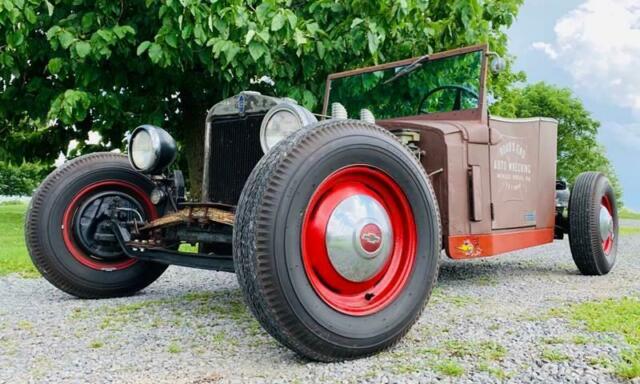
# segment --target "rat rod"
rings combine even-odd
[[[313,360],[332,361],[367,356],[395,344],[420,316],[435,283],[441,250],[453,259],[481,258],[549,243],[568,234],[571,252],[579,271],[587,275],[604,275],[615,265],[618,239],[618,220],[614,193],[606,177],[599,173],[580,174],[570,192],[566,182],[556,180],[557,121],[547,118],[505,119],[488,115],[486,84],[488,70],[499,72],[505,63],[484,45],[479,45],[331,75],[327,79],[322,114],[315,115],[291,99],[266,96],[248,90],[215,105],[209,111],[205,121],[202,200],[187,202],[182,172],[168,169],[176,157],[176,143],[165,130],[144,124],[130,134],[128,157],[112,153],[95,153],[71,160],[49,175],[32,198],[26,221],[26,239],[32,260],[44,277],[61,290],[82,298],[100,298],[130,295],[155,281],[170,264],[235,273],[250,310],[269,333],[287,347]],[[198,252],[178,251],[183,243],[198,244]]]

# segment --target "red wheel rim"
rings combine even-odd
[[[317,188],[310,201],[304,217],[301,238],[302,258],[306,274],[314,290],[325,303],[340,312],[355,316],[362,316],[378,312],[393,302],[407,284],[414,264],[417,244],[416,228],[412,211],[408,199],[400,187],[389,175],[378,169],[364,165],[355,165],[338,170],[326,178]],[[337,268],[336,260],[332,258],[333,245],[327,239],[327,235],[332,233],[328,228],[335,218],[342,204],[346,204],[349,199],[358,199],[369,202],[372,208],[383,210],[391,229],[382,233],[380,228],[386,228],[385,218],[375,222],[369,222],[364,218],[360,227],[346,229],[348,239],[353,232],[353,247],[361,246],[362,251],[344,254],[355,261],[355,266],[365,266],[369,273],[362,276],[353,274],[358,278],[352,278]],[[368,255],[383,252],[378,256],[372,258],[373,262],[367,261]],[[366,244],[368,241],[381,243],[377,245]],[[355,274],[360,272],[359,268],[354,268]],[[379,236],[385,237],[380,241]]]
[[[95,194],[101,192],[114,190],[126,193],[140,203],[144,209],[146,216],[153,220],[158,217],[156,208],[149,199],[148,195],[143,189],[138,186],[128,182],[120,180],[105,180],[88,185],[78,192],[64,211],[62,223],[62,233],[64,243],[67,249],[75,259],[83,265],[94,270],[107,271],[111,271],[122,270],[130,267],[136,263],[136,259],[128,258],[115,262],[103,261],[92,257],[79,247],[75,239],[73,221],[77,211],[81,204]]]
[[[602,206],[599,221],[600,219],[600,228],[602,240],[602,244],[603,252],[608,256],[611,252],[614,244],[613,209],[611,202],[608,196],[604,195],[602,198],[601,204]],[[603,209],[606,209],[606,213],[603,215]],[[607,223],[603,223],[603,220],[607,220]],[[606,235],[603,233],[606,232]]]

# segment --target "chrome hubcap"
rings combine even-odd
[[[602,205],[600,210],[599,219],[599,224],[601,239],[604,243],[608,239],[613,237],[614,231],[613,218],[609,211],[606,207]]]
[[[393,234],[389,217],[383,206],[373,198],[367,195],[360,194],[351,196],[342,201],[332,212],[327,225],[326,238],[326,247],[329,258],[333,266],[339,274],[350,281],[359,282],[365,281],[374,276],[383,267],[393,248]]]

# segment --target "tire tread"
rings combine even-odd
[[[242,244],[234,247],[234,263],[239,283],[245,294],[245,301],[253,314],[266,331],[282,344],[302,355],[313,360],[328,362],[339,361],[369,356],[394,346],[418,319],[426,306],[431,290],[427,294],[427,298],[420,309],[407,327],[382,347],[363,354],[362,351],[347,351],[328,348],[299,324],[294,314],[288,309],[288,305],[275,286],[275,271],[263,255],[266,249],[262,249],[258,238],[268,235],[269,228],[259,228],[261,215],[273,214],[275,210],[275,200],[284,179],[280,171],[293,163],[292,158],[305,155],[305,148],[312,146],[316,139],[329,134],[334,130],[353,128],[367,130],[375,134],[383,134],[401,144],[395,135],[382,128],[357,121],[346,120],[341,122],[330,121],[321,123],[308,129],[302,130],[279,143],[278,150],[270,150],[258,164],[247,181],[240,198],[234,231],[234,244]],[[435,207],[434,211],[437,216],[438,234],[441,234],[441,223],[435,193],[423,168],[407,150],[417,167],[422,172]],[[430,285],[432,289],[437,279],[438,271],[437,266]],[[437,242],[442,241],[437,235]]]
[[[29,203],[25,218],[24,229],[26,246],[31,259],[36,268],[44,278],[57,288],[76,297],[90,299],[118,297],[130,295],[146,287],[158,278],[167,267],[159,264],[148,263],[150,268],[135,281],[117,288],[101,289],[94,287],[89,287],[72,280],[58,269],[52,261],[41,243],[38,226],[44,219],[44,209],[47,203],[47,199],[58,184],[63,182],[70,174],[84,168],[103,164],[108,161],[122,163],[123,168],[129,167],[126,155],[111,153],[95,153],[81,156],[66,163],[48,175],[36,190]]]

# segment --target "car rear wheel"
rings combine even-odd
[[[97,153],[73,159],[48,176],[35,193],[31,201],[25,222],[25,237],[30,256],[40,273],[56,287],[72,295],[82,298],[103,298],[130,295],[152,283],[165,271],[166,265],[136,260],[125,256],[112,232],[109,213],[110,205],[117,200],[120,207],[124,208],[119,214],[128,221],[153,219],[160,215],[148,197],[153,185],[146,177],[131,168],[126,156],[110,153]]]
[[[615,265],[617,253],[618,235],[618,217],[615,194],[607,179],[603,174],[595,172],[588,172],[579,175],[570,196],[569,207],[569,240],[573,258],[580,272],[585,275],[603,275],[608,273]]]
[[[376,126],[356,121],[327,121],[294,134],[269,151],[256,167],[246,183],[239,202],[234,231],[234,262],[238,279],[252,312],[267,331],[284,345],[309,358],[322,361],[335,361],[365,356],[389,347],[398,341],[418,318],[427,301],[437,276],[437,264],[440,251],[440,224],[437,204],[430,184],[422,167],[411,153],[388,132]]]

